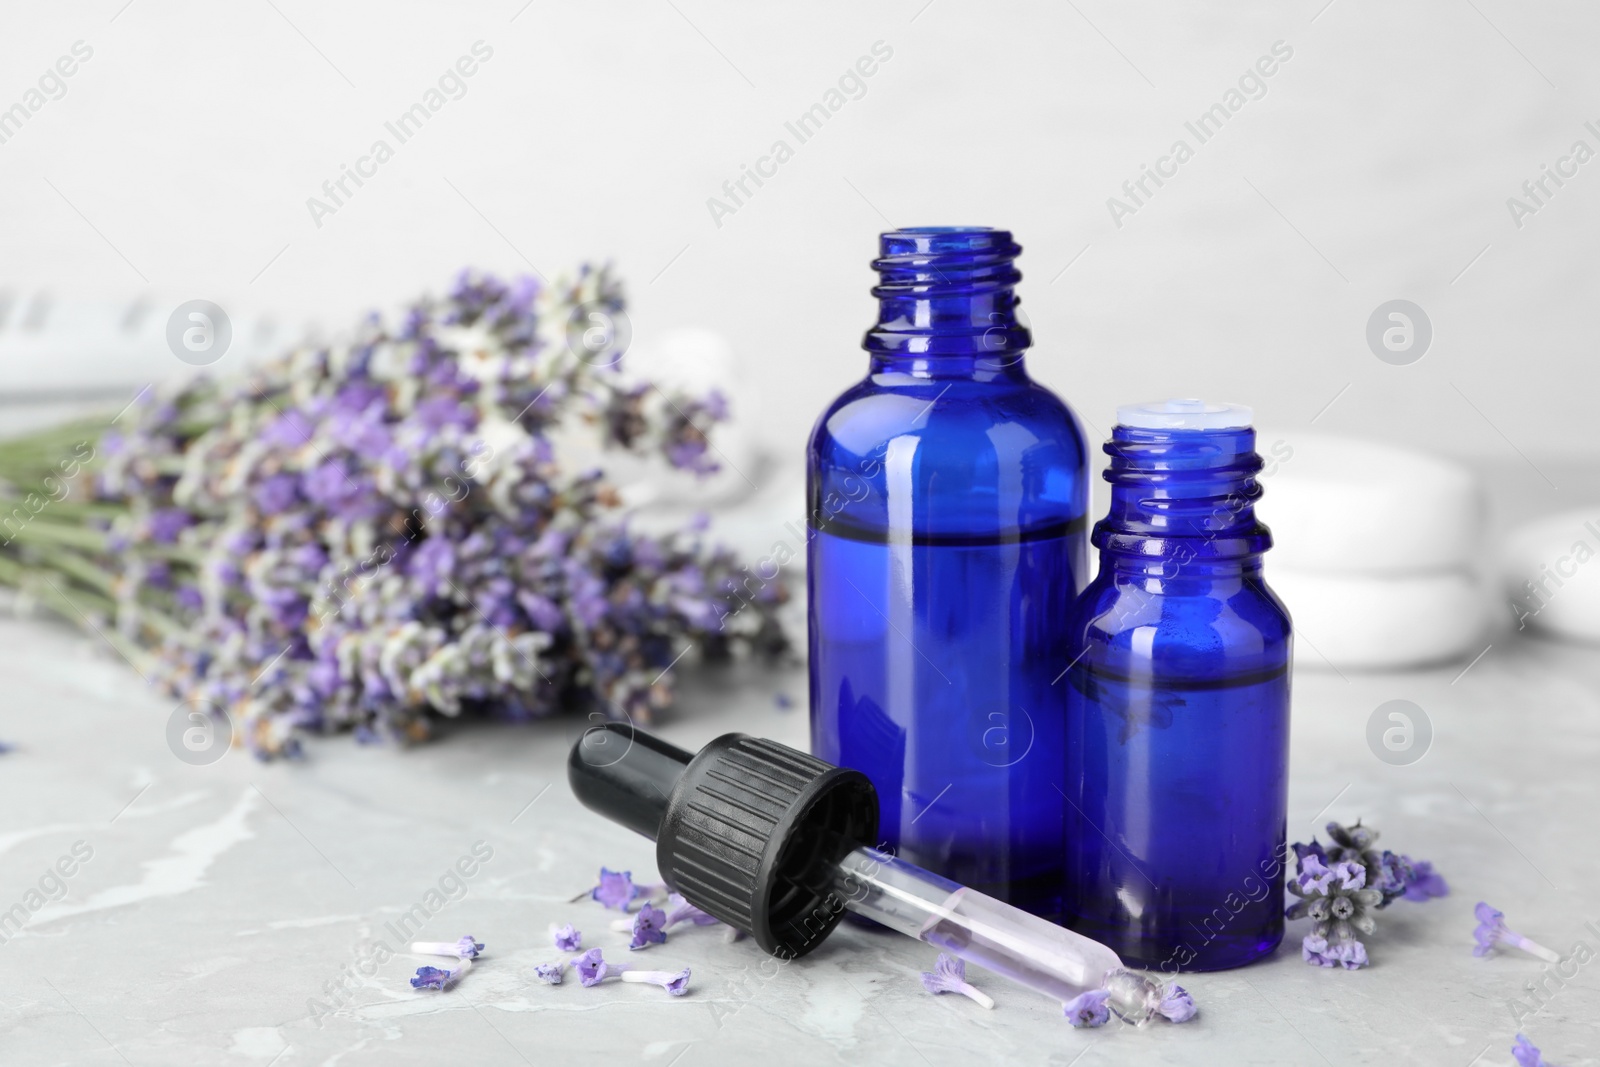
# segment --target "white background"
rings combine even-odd
[[[731,338],[758,393],[773,448],[798,450],[815,413],[863,370],[876,233],[892,224],[987,224],[1012,228],[1024,246],[1022,296],[1037,339],[1030,366],[1104,435],[1117,402],[1193,393],[1254,405],[1263,423],[1360,433],[1495,462],[1592,451],[1594,228],[1600,197],[1600,161],[1589,164],[1518,230],[1505,201],[1566,151],[1600,110],[1593,53],[1600,16],[1592,5],[1349,0],[1185,6],[1142,3],[818,3],[786,7],[692,0],[627,3],[192,3],[109,0],[93,4],[7,5],[0,41],[0,107],[11,105],[78,39],[95,55],[0,151],[0,284],[68,299],[213,299],[243,319],[261,310],[337,329],[363,311],[442,287],[459,266],[553,274],[586,258],[613,260],[630,283],[636,344],[674,326],[711,325]],[[479,39],[494,57],[339,213],[315,227],[305,204]],[[1294,57],[1136,216],[1114,226],[1105,202],[1186,130],[1280,39]],[[737,214],[715,226],[705,202],[768,147],[877,40],[894,56]],[[1366,348],[1365,321],[1379,303],[1402,296],[1423,306],[1435,325],[1433,348],[1414,366],[1386,366]],[[117,376],[87,356],[65,352],[47,367],[0,366],[0,387]]]

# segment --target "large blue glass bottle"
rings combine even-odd
[[[808,447],[808,573],[812,748],[822,759],[866,772],[880,793],[882,834],[891,849],[917,864],[1046,917],[1059,917],[1065,858],[1061,793],[1063,700],[1067,612],[1086,579],[1086,448],[1073,414],[1052,392],[1029,379],[1022,362],[1031,337],[1016,315],[1017,246],[1008,232],[983,228],[923,228],[881,235],[878,323],[865,334],[870,373],[831,404],[817,422]]]
[[[1217,970],[1241,965],[1271,952],[1283,937],[1289,713],[1290,619],[1262,578],[1262,553],[1270,547],[1269,532],[1254,516],[1260,466],[1248,409],[1190,401],[1122,408],[1107,451],[1110,512],[1093,530],[1102,565],[1073,612],[1066,743],[1068,878],[1065,925],[1113,948],[1128,965],[1168,971]]]

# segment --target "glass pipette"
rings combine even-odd
[[[832,766],[790,747],[740,734],[720,736],[694,755],[625,723],[592,728],[573,746],[568,779],[578,799],[586,806],[656,841],[659,870],[667,885],[697,907],[752,936],[768,952],[786,959],[801,956],[822,942],[848,910],[1064,1003],[1089,990],[1107,989],[1109,1006],[1126,1021],[1141,1026],[1154,1016],[1163,994],[1161,983],[1124,967],[1114,951],[1088,938],[861,843],[877,836],[877,797],[869,781],[858,772]]]

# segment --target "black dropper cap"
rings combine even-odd
[[[569,781],[574,794],[587,807],[656,841],[658,867],[667,885],[697,907],[752,936],[765,951],[787,959],[802,955],[818,945],[843,917],[843,902],[833,890],[834,867],[855,847],[875,841],[878,823],[878,800],[872,784],[861,772],[833,766],[786,745],[733,732],[714,739],[694,756],[631,725],[610,723],[588,730],[574,746],[569,761]]]

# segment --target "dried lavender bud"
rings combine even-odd
[[[442,968],[427,966],[420,967],[410,981],[413,988],[442,990],[462,977],[472,966],[471,957],[463,957],[455,965]]]
[[[1197,1008],[1191,994],[1180,985],[1174,984],[1166,989],[1156,1011],[1173,1023],[1187,1022],[1197,1014]]]
[[[1516,1037],[1511,1051],[1519,1067],[1557,1067],[1543,1058],[1541,1050],[1520,1033]]]
[[[1095,989],[1082,994],[1063,1005],[1063,1013],[1074,1028],[1091,1028],[1105,1025],[1110,1019],[1110,1009],[1108,1005],[1109,991],[1104,989]]]
[[[563,951],[570,952],[576,951],[581,947],[582,937],[581,932],[575,929],[570,922],[560,927],[551,926],[551,931],[555,947]]]
[[[632,950],[642,949],[654,944],[662,944],[666,942],[667,936],[665,930],[666,912],[646,902],[635,917],[631,927],[632,937],[628,946]]]
[[[448,956],[462,958],[475,958],[483,952],[485,946],[477,941],[470,935],[466,935],[454,942],[416,942],[410,944],[409,951],[416,954]]]
[[[1550,963],[1558,963],[1562,960],[1559,954],[1509,929],[1504,922],[1504,914],[1486,903],[1480,901],[1474,909],[1478,924],[1473,933],[1477,943],[1472,952],[1477,957],[1486,956],[1497,947],[1506,946],[1517,948],[1543,959]]]
[[[1384,898],[1378,890],[1365,888],[1366,870],[1356,861],[1342,861],[1326,865],[1310,852],[1301,857],[1299,874],[1285,885],[1289,893],[1302,898],[1286,909],[1287,918],[1309,917],[1312,921],[1312,929],[1303,942],[1303,958],[1314,965],[1355,969],[1368,963],[1364,947],[1356,937],[1356,931],[1370,935],[1376,927],[1372,914]]]
[[[1407,857],[1402,857],[1410,868],[1411,874],[1406,886],[1404,894],[1405,899],[1413,901],[1423,901],[1448,895],[1449,887],[1444,878],[1434,871],[1432,863],[1428,861],[1415,861]]]
[[[967,982],[965,974],[965,963],[961,958],[942,953],[937,958],[934,971],[921,973],[921,982],[926,991],[933,994],[956,993],[967,997],[986,1009],[992,1009],[995,1005],[993,999]]]

